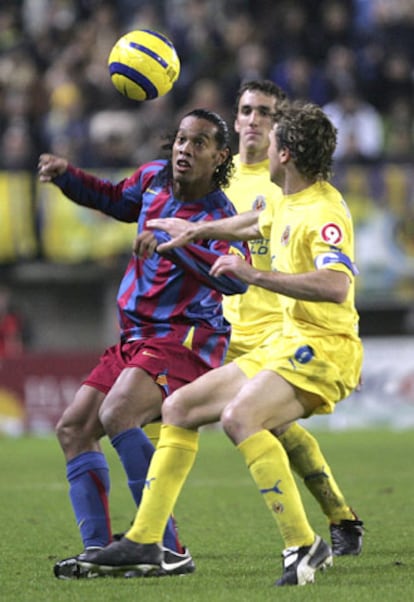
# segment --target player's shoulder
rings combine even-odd
[[[303,191],[303,199],[308,202],[309,206],[316,211],[319,209],[322,210],[325,208],[340,206],[343,199],[341,192],[333,185],[327,181],[320,181],[313,184],[310,190]]]
[[[151,175],[155,176],[156,175],[165,168],[167,164],[167,160],[159,159],[160,160],[155,160],[145,163],[138,168],[137,173],[144,175]]]
[[[328,202],[332,209],[337,211],[338,213],[342,213],[346,215],[346,217],[350,217],[350,211],[347,204],[342,192],[329,182],[325,182],[326,197]]]
[[[152,185],[156,183],[156,180],[159,175],[163,171],[167,164],[167,161],[162,159],[158,160],[154,160],[143,164],[136,169],[136,170],[128,180],[128,187],[138,187],[142,190],[145,190],[150,184]]]
[[[206,204],[204,204],[205,210],[209,213],[211,213],[214,218],[230,216],[235,215],[237,212],[235,206],[225,191],[221,189],[217,189],[209,194],[207,198],[208,199]]]

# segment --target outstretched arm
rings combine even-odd
[[[66,172],[68,166],[68,162],[66,159],[49,154],[41,154],[39,158],[38,166],[39,178],[41,182],[51,182],[55,178],[61,175]]]
[[[137,221],[141,208],[141,192],[139,180],[139,171],[135,172],[131,177],[114,184],[108,180],[104,180],[87,173],[82,170],[71,165],[66,159],[50,154],[43,154],[39,156],[38,169],[40,182],[53,182],[69,199],[78,204],[89,208],[98,210],[107,215],[111,216],[120,221],[129,223]]]
[[[177,218],[165,218],[149,220],[146,225],[148,228],[162,230],[166,232],[171,236],[171,240],[160,245],[157,249],[161,253],[177,247],[182,247],[196,240],[206,240],[213,239],[218,240],[241,241],[254,240],[260,236],[258,221],[259,212],[255,211],[250,211],[241,214],[217,220],[204,220],[195,222],[191,222]]]

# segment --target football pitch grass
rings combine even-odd
[[[275,525],[259,494],[239,453],[219,430],[205,430],[201,434],[199,455],[177,505],[176,512],[182,540],[189,546],[197,566],[195,573],[189,576],[139,579],[110,578],[69,581],[56,580],[51,571],[55,561],[81,551],[81,545],[68,499],[63,457],[54,437],[0,438],[1,454],[0,489],[1,493],[0,598],[6,602],[92,602],[172,601],[245,602],[278,601],[335,602],[414,601],[414,468],[414,433],[383,431],[323,432],[315,433],[348,500],[365,522],[366,531],[362,556],[337,558],[332,569],[317,573],[315,584],[302,587],[273,588],[273,582],[281,573],[281,540]],[[112,487],[110,498],[114,532],[126,530],[134,514],[134,510],[119,462],[112,448],[104,441],[104,447],[111,467]],[[327,523],[318,506],[305,488],[300,484],[306,509],[314,529],[325,538],[329,538]]]

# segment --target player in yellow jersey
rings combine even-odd
[[[239,153],[234,156],[235,169],[226,192],[239,213],[267,208],[271,220],[276,221],[278,217],[273,215],[276,203],[282,196],[281,188],[270,180],[268,152],[269,137],[275,111],[280,103],[286,101],[286,96],[282,89],[269,80],[252,80],[241,85],[235,103],[235,130],[239,137]],[[332,474],[328,463],[322,453],[316,438],[296,422],[279,437],[289,457],[290,464],[318,502],[329,521],[332,549],[334,556],[359,554],[362,548],[363,524],[348,505]],[[252,284],[244,295],[225,296],[223,300],[225,316],[232,325],[232,335],[226,358],[229,362],[252,350],[281,337],[282,321],[282,309],[275,293]],[[270,270],[270,259],[269,238],[262,237],[249,243],[253,267],[261,270]]]
[[[162,411],[163,424],[159,443],[147,475],[147,485],[133,525],[121,540],[94,554],[86,568],[99,574],[124,574],[131,569],[136,574],[158,573],[162,564],[162,538],[165,526],[196,457],[200,426],[220,420],[226,433],[240,451],[263,498],[277,524],[284,543],[282,576],[275,582],[277,586],[313,583],[315,571],[332,563],[331,549],[309,524],[286,452],[280,442],[269,430],[284,429],[293,422],[316,413],[332,412],[335,404],[349,395],[359,383],[363,352],[358,332],[358,317],[354,303],[354,247],[352,220],[341,194],[328,183],[337,131],[322,110],[313,104],[291,104],[278,112],[270,137],[269,155],[271,179],[282,187],[283,197],[275,206],[276,221],[269,207],[262,212],[250,211],[225,220],[191,223],[181,220],[152,220],[147,227],[163,229],[173,236],[173,240],[158,246],[157,251],[162,253],[175,246],[184,246],[193,240],[216,238],[235,240],[255,240],[261,237],[270,238],[271,270],[260,270],[236,256],[222,255],[210,271],[215,276],[232,273],[245,282],[279,294],[283,315],[282,336],[206,374],[178,390],[165,400]],[[140,254],[150,253],[151,249],[145,245],[135,250]]]

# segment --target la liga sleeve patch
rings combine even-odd
[[[328,222],[321,228],[320,233],[322,240],[327,243],[331,245],[337,245],[342,242],[343,238],[343,232],[340,226],[333,222]]]

